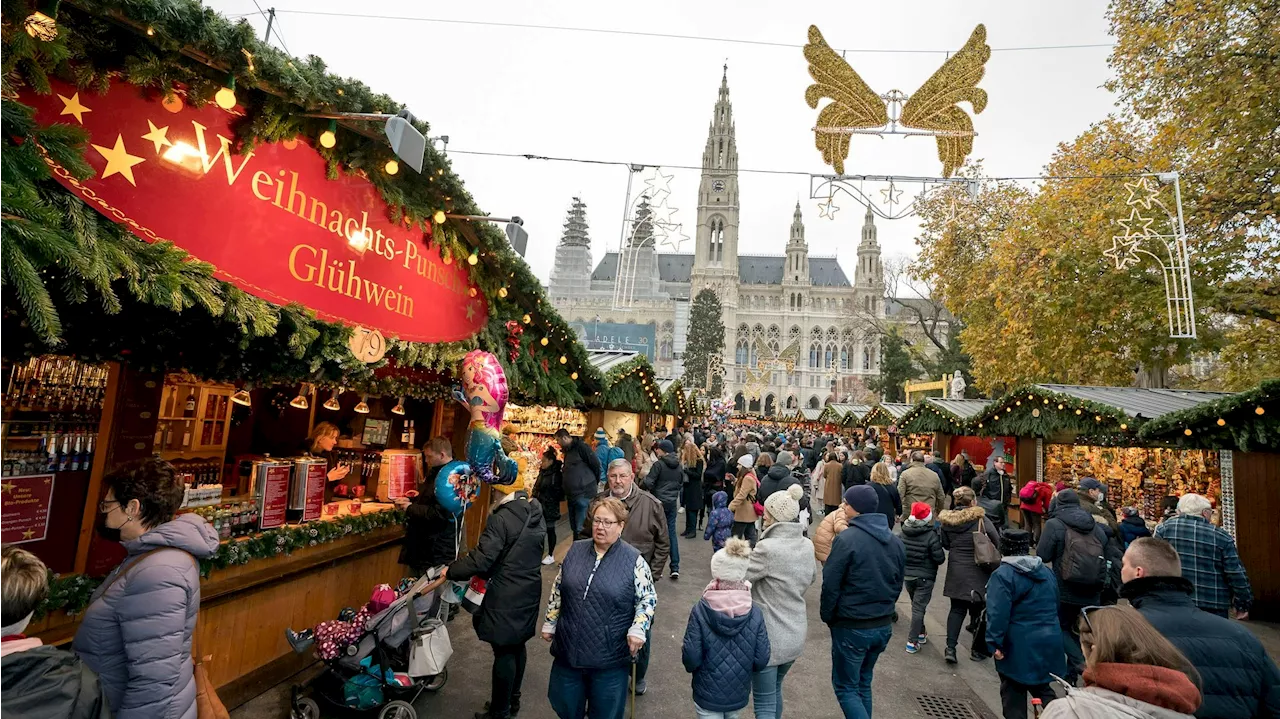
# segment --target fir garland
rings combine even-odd
[[[82,0],[60,4],[58,37],[46,43],[26,35],[20,21],[34,10],[30,1],[3,1],[3,244],[5,324],[22,341],[5,345],[5,357],[16,358],[55,350],[161,370],[184,368],[210,380],[248,380],[263,384],[307,380],[375,389],[374,373],[382,364],[362,365],[349,356],[347,327],[321,321],[302,306],[277,307],[215,279],[209,264],[187,261],[186,253],[166,243],[147,244],[93,211],[53,181],[36,145],[78,178],[93,175],[84,158],[86,134],[69,125],[35,126],[30,108],[12,100],[23,87],[48,93],[50,75],[102,92],[115,72],[134,85],[168,95],[182,89],[187,102],[200,107],[233,75],[245,119],[236,126],[241,153],[259,143],[319,135],[328,122],[300,116],[302,111],[397,112],[402,106],[357,81],[328,74],[320,58],[297,60],[257,40],[247,22],[234,23],[192,0]],[[384,141],[342,128],[334,149],[317,148],[329,160],[331,177],[339,170],[366,176],[388,204],[392,222],[406,220],[428,232],[447,257],[460,261],[475,255],[471,281],[490,303],[489,321],[473,340],[435,345],[393,342],[387,356],[403,366],[448,370],[455,358],[478,346],[499,355],[519,399],[561,406],[582,406],[583,395],[599,391],[603,381],[523,260],[511,250],[503,233],[489,223],[432,222],[435,211],[482,215],[443,155],[428,146],[422,174],[385,175],[380,168],[393,156]],[[509,358],[504,350],[505,323],[518,318],[555,344]],[[568,360],[542,372],[542,360],[562,355]],[[157,329],[164,328],[165,342],[148,342]]]
[[[615,409],[625,409],[635,412],[656,412],[661,408],[662,394],[656,383],[652,367],[645,355],[639,354],[633,358],[610,369],[605,374],[602,391],[593,400],[593,404],[602,408]]]
[[[351,536],[356,536],[403,523],[406,515],[397,509],[356,515],[349,515],[328,521],[320,521],[268,530],[248,538],[239,538],[223,541],[214,555],[200,561],[201,577],[208,577],[212,571],[245,564],[255,560],[290,554],[295,550],[317,546]],[[60,610],[70,615],[79,614],[88,606],[91,596],[103,580],[83,574],[59,575],[49,572],[49,594],[36,612],[36,620]]]
[[[1254,388],[1221,399],[1163,415],[1145,424],[1139,431],[1139,438],[1148,442],[1168,442],[1180,447],[1229,449],[1243,451],[1280,451],[1280,379],[1269,379]]]
[[[1131,444],[1143,419],[1130,417],[1116,407],[1049,390],[1037,385],[1024,385],[991,402],[988,408],[971,420],[974,429],[983,436],[1046,437],[1061,433],[1096,436],[1101,439],[1106,435],[1124,435]],[[1111,444],[1126,444],[1117,438],[1110,441]]]

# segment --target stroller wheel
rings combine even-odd
[[[437,692],[447,683],[448,677],[448,670],[446,666],[440,674],[431,677],[430,680],[423,685],[423,690],[429,692]]]
[[[320,719],[320,709],[316,701],[309,697],[300,697],[294,700],[294,704],[291,710],[291,719]]]
[[[412,705],[407,702],[399,700],[394,700],[387,703],[382,709],[378,715],[379,719],[417,719],[416,711]]]

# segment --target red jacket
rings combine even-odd
[[[1045,514],[1053,494],[1053,486],[1041,481],[1032,481],[1023,487],[1019,493],[1021,510],[1039,514]]]

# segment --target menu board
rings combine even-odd
[[[265,530],[279,527],[285,525],[290,479],[293,470],[289,464],[265,467],[264,477],[261,495],[260,529]]]
[[[388,482],[387,499],[394,499],[405,496],[408,492],[415,489],[416,483],[416,454],[388,454],[384,461],[388,462],[387,478]]]
[[[321,518],[324,501],[327,475],[327,464],[319,462],[307,464],[305,496],[302,518],[303,523]]]
[[[0,523],[4,527],[0,533],[0,542],[6,545],[45,540],[47,534],[54,478],[53,474],[44,474],[16,477],[5,477],[0,484]]]

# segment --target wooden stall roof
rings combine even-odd
[[[819,421],[825,408],[802,408],[798,411],[799,421],[805,421],[815,422]]]
[[[832,424],[839,424],[844,423],[849,420],[849,415],[853,414],[855,419],[859,419],[870,409],[870,405],[856,404],[833,403],[824,408],[823,415],[821,419]]]
[[[991,403],[970,420],[984,434],[1020,436],[1048,436],[1060,432],[1076,433],[1109,444],[1130,444],[1138,441],[1137,432],[1143,424],[1166,414],[1182,411],[1229,396],[1223,392],[1127,387],[1107,387],[1057,384],[1029,384],[1014,389]]]
[[[859,423],[863,426],[869,426],[895,424],[914,408],[912,404],[887,402],[889,403],[877,403],[863,416]]]
[[[991,401],[982,399],[947,399],[927,397],[915,404],[913,408],[901,418],[899,426],[903,431],[916,433],[923,432],[942,432],[950,434],[966,433],[973,428],[972,418],[981,413]]]

